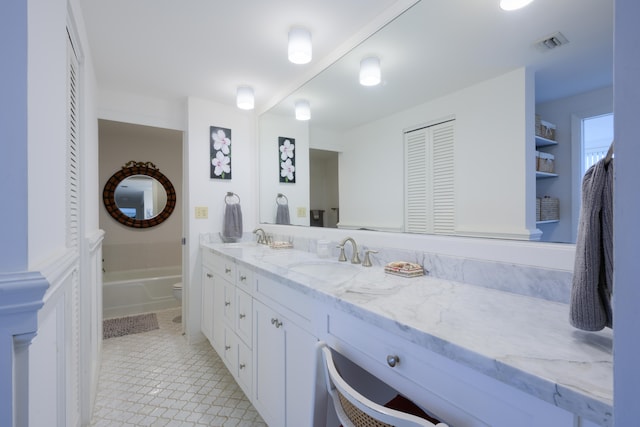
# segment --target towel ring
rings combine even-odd
[[[276,197],[276,204],[280,205],[284,205],[288,204],[288,200],[286,196],[284,194],[280,193],[278,193]],[[281,199],[284,198],[284,203],[280,203],[279,199],[280,200]]]
[[[237,202],[236,203],[240,204],[240,197],[236,194],[232,192],[227,192],[227,193],[224,200],[225,200],[225,204],[229,205],[229,199],[234,197],[237,198]],[[233,204],[232,202],[231,204]]]

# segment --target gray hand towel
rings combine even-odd
[[[586,171],[582,185],[582,203],[578,231],[570,305],[570,321],[573,326],[582,330],[595,331],[612,326],[612,315],[611,298],[613,291],[613,177],[614,173],[613,160],[607,165],[603,159]]]
[[[223,222],[223,236],[230,238],[241,238],[243,233],[242,214],[240,204],[236,203],[237,204],[227,204],[225,210]]]
[[[276,220],[276,224],[282,224],[289,225],[290,223],[290,216],[288,204],[278,204],[277,207]]]

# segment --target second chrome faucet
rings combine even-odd
[[[340,252],[339,258],[338,260],[343,262],[347,260],[344,246],[349,240],[352,244],[353,252],[351,263],[356,264],[360,264],[361,262],[357,245],[354,239],[349,236],[341,241],[337,247],[341,249]]]

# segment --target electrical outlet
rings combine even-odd
[[[301,218],[305,218],[307,214],[306,213],[306,207],[298,207],[297,210],[297,217]]]
[[[195,207],[195,218],[198,219],[207,219],[208,217],[208,207]]]

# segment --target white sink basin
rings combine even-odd
[[[352,278],[360,272],[362,271],[362,267],[358,265],[333,261],[306,261],[295,263],[288,265],[288,269],[293,272],[300,273],[315,278],[330,282],[337,283],[343,282]]]

